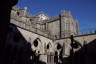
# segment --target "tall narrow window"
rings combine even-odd
[[[36,48],[38,45],[38,40],[36,38],[33,43]]]
[[[18,17],[20,14],[18,11],[17,13]]]

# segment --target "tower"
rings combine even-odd
[[[70,11],[67,11],[63,10],[65,11],[62,10],[60,14],[61,16],[60,20],[61,18],[61,34],[62,36],[60,37],[67,37],[71,35],[76,35],[77,34],[77,30],[78,26],[77,28],[77,23],[73,18]]]

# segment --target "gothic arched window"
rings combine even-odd
[[[37,39],[35,39],[33,43],[35,47],[37,47],[39,43],[38,40],[41,41],[38,37]]]
[[[58,42],[57,47],[58,50],[62,48],[60,44]]]
[[[49,42],[46,47],[48,49],[52,47],[52,44]]]
[[[49,49],[49,43],[47,46],[47,49]]]

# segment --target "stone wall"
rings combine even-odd
[[[63,55],[65,58],[67,55],[67,58],[70,54],[70,50],[71,48],[70,43],[71,45],[71,40],[69,38],[68,36],[68,38],[64,38],[57,40],[54,41],[54,44],[60,43],[62,47],[64,44],[64,48]],[[96,40],[96,34],[90,34],[86,35],[82,35],[76,36],[73,38],[83,46],[85,43],[86,41],[86,45],[87,44],[94,40],[95,38]],[[76,49],[73,50],[76,51],[80,49],[80,47]],[[59,54],[59,51],[58,52]]]
[[[20,27],[24,26],[22,27],[29,30],[37,30],[38,32],[39,33],[43,35],[54,39],[55,38],[67,37],[71,35],[71,34],[75,35],[79,35],[76,33],[78,32],[77,27],[78,29],[77,24],[77,23],[72,17],[71,12],[67,11],[62,11],[60,14],[60,15],[52,17],[49,18],[46,14],[43,13],[39,14],[40,17],[37,16],[39,15],[36,15],[34,16],[28,13],[26,9],[27,8],[14,8],[14,6],[11,12],[11,21],[12,19],[11,23],[15,24]],[[41,17],[42,17],[42,14],[45,15],[43,18],[46,16],[48,19],[42,20],[37,20]],[[46,36],[45,34],[46,32]],[[32,28],[34,29],[31,29]]]
[[[35,50],[37,54],[40,54],[40,60],[46,62],[47,63],[48,61],[49,64],[54,62],[54,55],[55,51],[57,51],[59,56],[61,49],[62,48],[58,49],[57,47],[59,43],[63,49],[63,53],[62,51],[63,57],[68,57],[70,54],[71,45],[70,47],[71,41],[69,37],[68,37],[55,40],[50,39],[37,33],[35,33],[31,31],[29,31],[20,27],[16,26],[14,27],[13,25],[13,29],[15,29],[12,31],[16,32],[14,33],[11,32],[11,35],[8,36],[11,37],[14,39],[14,37],[15,33],[18,33],[19,32],[22,36],[24,39],[20,38],[19,40],[21,40],[17,43],[16,41],[17,45],[19,42],[22,46],[23,42],[27,43],[28,42],[31,43],[31,47],[34,52]],[[74,36],[74,39],[78,42],[83,46],[86,41],[86,44],[90,43],[92,40],[96,39],[96,34],[88,34],[84,35]],[[38,43],[36,47],[36,44],[34,44],[37,39]],[[77,51],[81,48],[79,47],[78,49],[74,49],[74,51]],[[14,42],[12,39],[8,38],[8,42],[9,40]],[[52,60],[51,61],[47,59],[50,59],[51,56],[52,58],[51,57]],[[49,44],[49,48],[47,47]],[[27,42],[25,42],[26,40]]]
[[[57,37],[60,35],[60,20],[57,20],[53,22],[49,22],[48,25],[48,30],[50,33],[50,35]]]
[[[18,29],[25,39],[30,43],[31,43],[31,44],[33,51],[37,50],[36,51],[37,54],[41,54],[40,60],[47,62],[47,58],[46,49],[47,44],[50,43],[52,44],[52,46],[47,53],[49,52],[53,52],[54,49],[53,48],[54,45],[52,43],[54,42],[52,40],[43,36],[41,36],[32,32],[28,31],[18,27]],[[40,40],[40,42],[38,39],[38,45],[36,46],[34,46],[34,42],[38,37]]]

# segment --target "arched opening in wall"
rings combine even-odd
[[[40,40],[40,42],[42,41],[38,38],[36,38],[33,42],[34,46],[37,47],[39,43]]]
[[[55,51],[54,60],[55,63],[58,63],[58,53],[59,52]]]
[[[20,12],[17,12],[18,17],[20,14]]]
[[[50,49],[52,46],[53,45],[49,42],[46,47],[48,49]]]
[[[47,44],[47,49],[49,49],[49,44]]]
[[[72,47],[76,49],[77,49],[82,45],[77,42],[72,43],[74,44],[71,43],[71,47]]]
[[[57,50],[61,49],[62,47],[58,42],[57,45]]]
[[[38,46],[38,42],[36,38],[33,43],[36,48]]]
[[[32,21],[32,19],[29,20]]]

